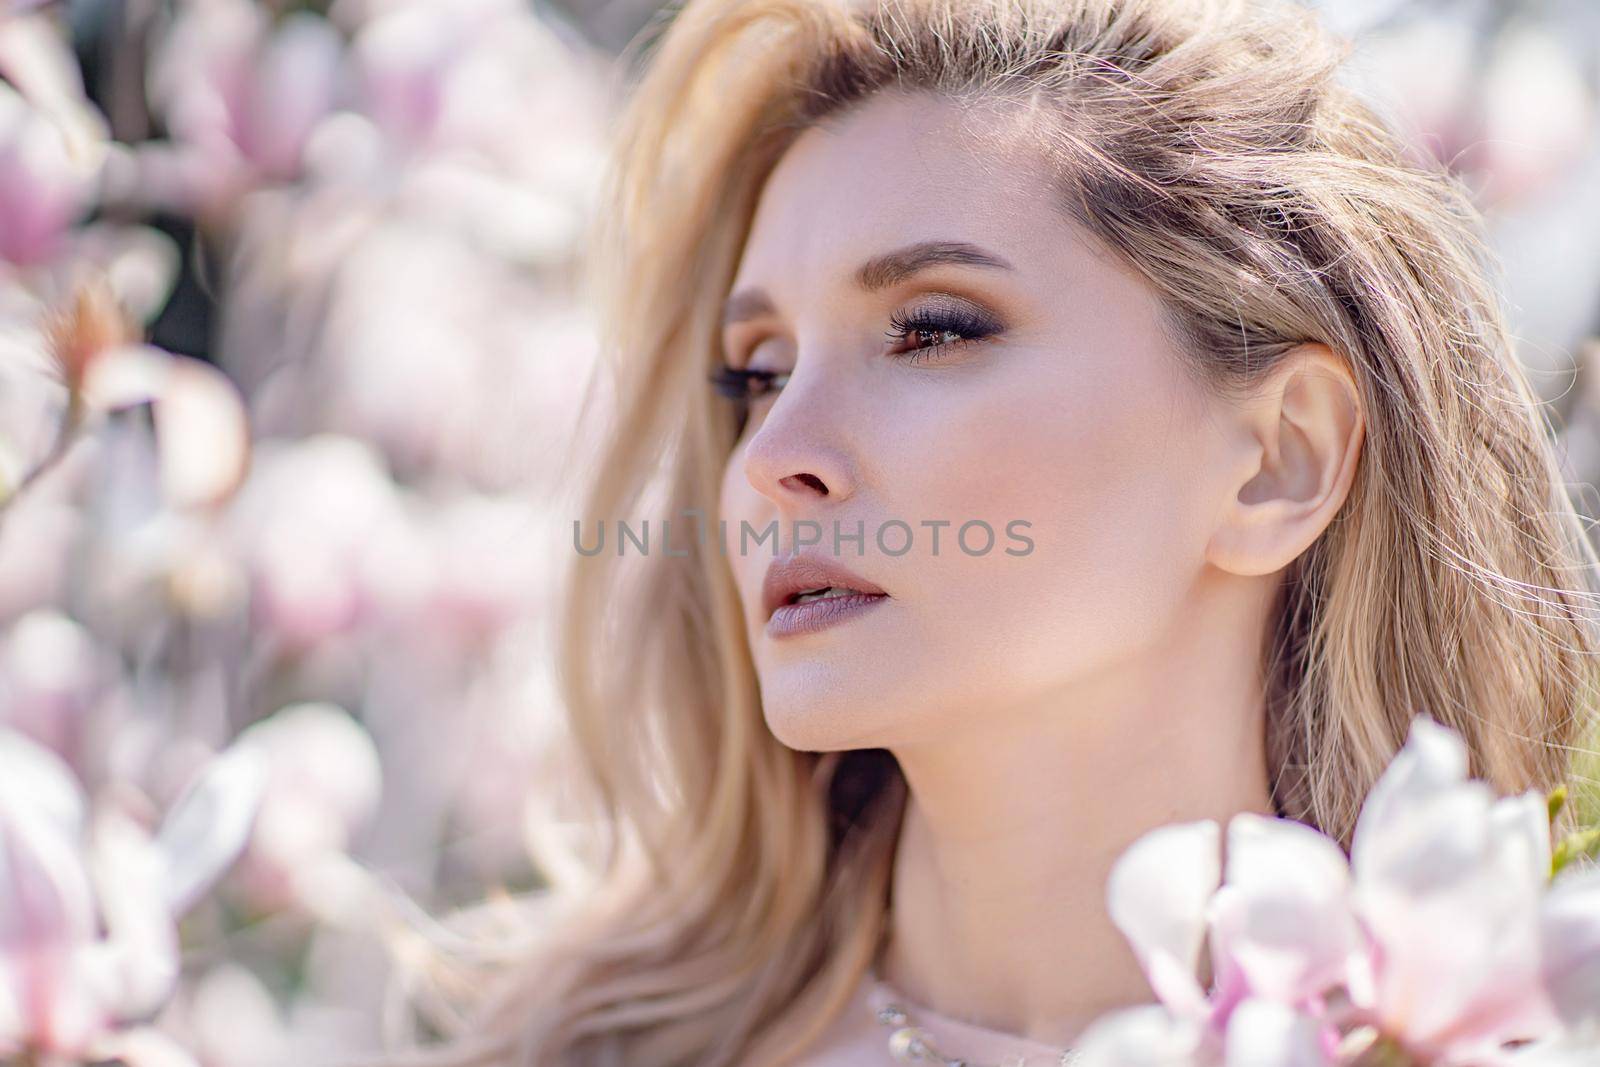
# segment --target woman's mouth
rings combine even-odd
[[[774,638],[812,633],[843,622],[867,611],[888,598],[886,594],[864,592],[841,586],[829,586],[800,592],[792,596],[788,602],[775,609],[766,626],[767,635]]]

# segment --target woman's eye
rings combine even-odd
[[[739,401],[746,401],[758,398],[781,389],[790,376],[787,372],[734,368],[722,363],[708,378],[718,394]]]
[[[779,391],[789,378],[788,372],[782,372],[733,368],[722,362],[708,378],[716,392],[731,401],[735,438],[742,436],[748,423],[752,404]]]
[[[892,328],[886,332],[887,339],[894,344],[912,343],[914,347],[898,355],[909,362],[924,362],[953,347],[981,341],[998,332],[1000,327],[983,316],[969,310],[939,308],[921,310],[907,315],[897,312],[891,316]]]
[[[982,314],[964,308],[927,308],[908,314],[897,312],[890,316],[892,327],[885,335],[893,344],[900,345],[911,342],[913,347],[897,356],[909,362],[925,362],[953,347],[982,341],[999,332],[1001,327]],[[751,403],[776,394],[788,383],[790,372],[736,368],[722,361],[708,377],[717,394],[732,400],[738,425],[744,426]]]

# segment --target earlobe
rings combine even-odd
[[[1241,483],[1229,484],[1207,555],[1208,561],[1225,570],[1242,575],[1271,574],[1288,565],[1317,539],[1343,505],[1353,484],[1364,436],[1365,419],[1359,388],[1347,363],[1324,344],[1308,342],[1285,353],[1253,397],[1237,411],[1251,442],[1252,468]]]

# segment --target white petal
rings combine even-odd
[[[165,897],[165,862],[143,827],[114,808],[106,808],[96,815],[91,861],[106,927],[106,939],[84,949],[82,963],[108,1011],[119,1019],[132,1020],[156,1011],[173,992],[179,973],[178,934]]]
[[[252,745],[236,744],[212,761],[176,802],[159,829],[158,842],[167,862],[167,898],[172,914],[181,915],[189,909],[236,858],[247,842],[266,783],[267,767],[264,755]]]
[[[1600,867],[1565,873],[1557,877],[1544,901],[1541,919],[1544,960],[1544,980],[1557,1010],[1566,1024],[1573,1027],[1589,1026],[1600,1032]]]
[[[1437,796],[1441,791],[1465,782],[1468,768],[1468,756],[1465,744],[1458,734],[1422,714],[1412,719],[1407,741],[1371,789],[1360,811],[1352,842],[1352,860],[1358,869],[1363,862],[1362,851],[1387,827],[1403,817],[1419,801]]]
[[[1321,1040],[1321,1028],[1315,1019],[1285,1005],[1252,997],[1240,1003],[1230,1015],[1226,1033],[1226,1067],[1327,1067],[1334,1062]]]
[[[180,507],[208,504],[234,490],[244,475],[249,446],[247,416],[239,391],[222,371],[200,360],[174,355],[149,345],[124,345],[97,355],[88,366],[82,391],[86,405],[97,411],[111,411],[143,403],[153,403],[163,491],[168,500]]]
[[[0,947],[33,950],[24,957],[42,956],[93,937],[95,930],[95,907],[92,887],[82,859],[80,840],[64,832],[61,824],[38,816],[38,809],[12,803],[13,798],[0,794]]]
[[[237,388],[225,374],[213,366],[197,359],[178,358],[172,365],[165,391],[154,411],[163,491],[167,500],[180,507],[199,506],[215,502],[231,493],[244,478],[249,448],[249,435],[244,405]]]
[[[1115,1012],[1097,1019],[1084,1030],[1075,1044],[1075,1067],[1202,1067],[1202,1025],[1196,1021],[1178,1018],[1159,1005],[1147,1005]]]
[[[1213,904],[1217,950],[1243,972],[1253,993],[1292,1004],[1345,982],[1351,957],[1364,947],[1350,900],[1351,879],[1347,859],[1337,842],[1303,823],[1246,812],[1229,821],[1226,883]]]
[[[96,411],[111,411],[157,400],[166,392],[177,357],[160,349],[146,345],[125,345],[99,354],[89,363],[82,389],[85,404]]]
[[[1116,861],[1108,878],[1107,898],[1110,917],[1130,943],[1159,999],[1179,1015],[1201,1015],[1207,1008],[1196,974],[1200,951],[1205,935],[1207,906],[1221,879],[1220,826],[1213,820],[1203,820],[1162,826],[1141,836]]]
[[[1485,1067],[1591,1067],[1600,1060],[1600,1033],[1583,1035],[1573,1034],[1550,1040],[1534,1042],[1524,1046],[1499,1052]]]
[[[58,832],[71,838],[81,837],[86,828],[86,808],[84,796],[73,772],[59,756],[18,731],[0,725],[0,809],[18,810],[15,806],[25,805],[35,816],[50,819]]]
[[[1522,794],[1498,799],[1491,808],[1491,830],[1507,870],[1515,870],[1518,865],[1524,866],[1531,881],[1543,889],[1549,879],[1552,861],[1552,850],[1548,798],[1536,790],[1530,790]]]

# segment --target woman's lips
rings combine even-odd
[[[766,632],[769,637],[776,638],[812,633],[836,625],[870,611],[889,598],[886,594],[872,594],[855,592],[844,596],[837,596],[781,605],[774,610],[766,625]]]
[[[779,608],[791,604],[801,595],[830,588],[850,591],[863,595],[888,595],[886,590],[852,571],[835,558],[820,554],[799,553],[784,559],[775,559],[768,567],[761,590],[762,607],[769,618]]]

